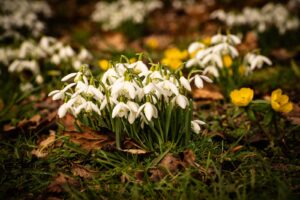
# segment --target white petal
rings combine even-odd
[[[73,72],[75,73],[71,73],[62,78],[61,81],[65,82],[66,81],[72,78],[73,76],[74,78],[77,74],[77,72]]]
[[[189,91],[191,91],[191,87],[189,82],[186,78],[182,76],[181,78],[180,76],[180,82],[185,89]]]
[[[152,117],[153,117],[154,111],[151,103],[147,102],[145,105],[144,112],[146,117],[148,121],[151,121]]]
[[[68,109],[68,107],[66,103],[62,105],[61,105],[59,109],[58,108],[58,112],[59,118],[63,118],[66,114]]]
[[[195,81],[194,82],[197,88],[203,88],[203,80],[199,77],[201,76],[197,75],[195,77]]]

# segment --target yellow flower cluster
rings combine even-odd
[[[252,101],[254,94],[253,90],[249,88],[242,88],[239,90],[233,90],[230,94],[231,100],[234,105],[242,107],[246,106]]]
[[[188,52],[186,50],[182,51],[175,47],[167,49],[164,53],[164,57],[161,62],[165,65],[169,67],[170,69],[175,70],[179,68],[182,64],[184,60],[188,58]]]
[[[289,112],[293,109],[293,104],[289,101],[289,97],[287,95],[283,95],[281,89],[276,89],[278,90],[273,91],[271,95],[271,105],[273,109],[274,110],[278,112],[288,113]]]
[[[287,95],[283,95],[281,89],[276,89],[278,90],[274,90],[271,95],[271,106],[273,110],[277,112],[288,113],[293,110],[293,106],[292,102],[289,101],[289,97]],[[252,101],[254,93],[252,89],[248,88],[242,88],[239,90],[234,90],[230,93],[231,101],[234,105],[242,107],[246,106]]]

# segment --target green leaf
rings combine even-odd
[[[247,112],[247,114],[250,120],[252,121],[256,121],[256,117],[254,112],[252,111],[254,110],[248,109]]]
[[[264,115],[263,124],[265,125],[269,125],[272,121],[274,114],[274,112],[270,111],[268,112]]]

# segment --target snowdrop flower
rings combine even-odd
[[[123,102],[119,102],[114,108],[112,112],[112,118],[118,117],[122,118],[123,117],[127,117],[128,113],[130,109],[128,105],[127,105]]]
[[[241,43],[240,37],[239,39],[237,36],[230,34],[226,35],[218,34],[216,35],[214,35],[211,39],[211,43],[214,44],[223,43],[227,43],[231,45],[236,45]]]
[[[210,63],[215,64],[220,68],[224,67],[223,66],[222,58],[220,54],[219,54],[214,53],[210,54],[204,57],[202,61],[202,64],[205,65],[209,64]]]
[[[207,67],[203,70],[203,74],[210,74],[217,78],[219,77],[219,72],[217,67],[213,66],[209,66]]]
[[[112,97],[117,99],[120,96],[124,96],[131,99],[134,99],[136,95],[136,90],[134,86],[131,82],[127,81],[118,81],[113,84],[111,88],[111,95]]]
[[[221,43],[216,45],[215,45],[212,50],[213,53],[218,53],[222,55],[229,54],[233,57],[237,57],[239,54],[236,48],[231,45],[227,43]]]
[[[126,104],[128,105],[129,109],[128,122],[131,124],[133,124],[137,117],[138,117],[138,113],[139,105],[136,103],[132,101],[128,101]]]
[[[65,96],[66,91],[67,91],[71,88],[76,85],[76,83],[73,83],[69,84],[61,90],[55,90],[49,93],[48,96],[52,96],[52,100],[56,100],[63,99]]]
[[[101,115],[99,107],[97,105],[90,101],[87,101],[83,103],[75,109],[75,115],[77,115],[83,110],[87,112],[91,112],[93,111],[99,115]]]
[[[256,68],[260,69],[263,65],[265,63],[269,65],[273,64],[272,63],[270,59],[266,57],[261,55],[257,55],[252,53],[248,53],[245,57],[245,61],[250,64],[250,70],[254,70]]]
[[[154,105],[149,102],[147,102],[141,106],[138,111],[138,115],[139,114],[143,113],[148,121],[150,122],[153,119],[151,118],[156,118],[158,117],[158,113],[157,109]]]
[[[181,76],[179,80],[180,80],[181,85],[188,91],[191,91],[191,87],[189,81],[183,76]]]
[[[161,89],[162,93],[162,94],[165,98],[166,101],[168,101],[168,97],[172,96],[173,95],[179,95],[179,91],[177,86],[175,84],[168,80],[163,80],[165,81],[162,81],[158,83],[157,82],[157,86]]]
[[[185,109],[189,103],[189,101],[186,96],[180,94],[180,95],[175,96],[172,100],[171,102],[174,104],[176,104],[183,109]]]
[[[201,130],[201,126],[200,128],[201,125],[205,125],[205,122],[198,120],[195,120],[191,121],[191,128],[194,133],[199,134]]]
[[[136,61],[138,62],[133,63],[128,66],[128,68],[133,69],[134,73],[138,74],[140,76],[144,76],[148,75],[149,70],[148,69],[146,65],[141,61]]]
[[[194,82],[197,88],[203,88],[203,80],[207,82],[212,83],[213,81],[209,78],[208,77],[203,75],[198,75],[198,74],[194,76],[189,80],[190,82],[194,80]]]

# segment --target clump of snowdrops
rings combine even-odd
[[[207,41],[197,41],[190,44],[188,48],[188,51],[190,55],[190,59],[186,63],[185,67],[188,69],[196,70],[198,69],[203,70],[203,73],[212,75],[223,90],[224,93],[228,96],[230,91],[243,85],[244,80],[245,82],[245,77],[251,75],[255,69],[259,69],[263,67],[264,64],[271,65],[272,63],[270,59],[255,52],[250,52],[241,56],[236,46],[242,42],[239,37],[235,35],[231,34],[224,35],[220,34],[215,34],[217,35],[212,36],[209,42]]]
[[[0,40],[2,40],[10,38],[18,40],[19,39],[23,39],[29,37],[39,37],[43,32],[45,28],[45,25],[42,18],[49,18],[51,15],[51,10],[47,2],[43,1],[14,0],[4,0],[0,2]]]
[[[295,16],[293,16],[286,6],[282,4],[277,4],[269,3],[261,8],[253,8],[247,7],[243,9],[241,13],[231,11],[227,12],[223,10],[219,10],[215,11],[211,14],[211,18],[214,18],[219,20],[226,24],[229,27],[241,27],[245,26],[250,27],[259,32],[264,32],[271,28],[271,27],[275,27],[279,34],[283,35],[288,31],[290,31],[298,29],[300,25],[299,19]]]
[[[60,73],[60,71],[56,70],[58,67],[63,71],[67,71],[73,68],[78,70],[82,64],[87,62],[91,60],[92,56],[87,50],[83,48],[79,51],[77,51],[70,46],[64,44],[55,38],[43,36],[37,43],[33,40],[26,40],[21,43],[19,47],[16,48],[12,47],[6,47],[0,48],[0,64],[7,66],[10,73],[18,74],[21,81],[20,87],[22,91],[27,91],[32,89],[33,87],[31,79],[34,79],[35,84],[42,84],[44,81],[43,71],[47,71],[51,74]],[[25,77],[24,74],[27,76],[31,74],[29,77]]]
[[[197,119],[193,119],[193,114],[192,101],[188,95],[191,91],[191,87],[190,82],[195,80],[202,83],[201,87],[203,87],[203,80],[211,82],[209,78],[200,74],[193,76],[190,74],[189,78],[185,78],[180,71],[175,73],[158,64],[149,63],[150,69],[140,60],[131,64],[127,58],[123,57],[127,62],[112,63],[110,68],[99,78],[94,77],[89,69],[86,65],[82,66],[79,72],[71,73],[63,78],[64,86],[61,90],[54,90],[49,95],[55,100],[63,99],[64,103],[59,107],[58,114],[60,118],[64,117],[68,112],[83,124],[97,130],[104,128],[108,129],[115,133],[117,148],[121,148],[121,142],[124,137],[132,138],[136,142],[144,149],[154,151],[158,149],[161,151],[165,148],[167,143],[174,145],[178,145],[187,144],[191,138],[191,132],[200,133],[200,126],[205,123]]]
[[[161,8],[163,5],[161,1],[155,0],[142,1],[122,0],[118,0],[111,2],[105,2],[101,1],[96,4],[95,11],[93,12],[91,17],[93,21],[101,23],[102,29],[107,31],[116,29],[120,27],[124,23],[129,21],[135,24],[140,24],[144,22],[144,20],[148,14],[156,9]]]

